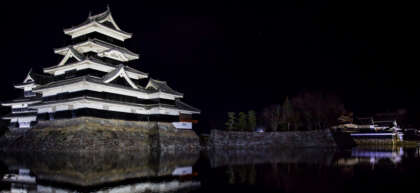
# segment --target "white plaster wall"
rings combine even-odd
[[[181,113],[187,114],[191,114],[192,112],[173,109],[161,107],[157,107],[150,109],[145,109],[141,107],[119,104],[115,104],[103,102],[84,100],[86,99],[82,99],[78,101],[67,102],[58,104],[44,105],[41,107],[34,107],[38,109],[38,113],[47,113],[52,112],[69,110],[71,105],[72,109],[92,108],[90,109],[107,110],[117,112],[131,113],[142,114],[152,114],[173,115],[177,116]]]
[[[44,97],[49,96],[57,95],[57,94],[65,92],[73,92],[85,90],[88,90],[100,92],[108,92],[118,94],[135,97],[142,99],[154,99],[161,98],[165,99],[174,100],[175,99],[174,95],[172,95],[164,93],[153,93],[151,94],[138,91],[130,90],[122,88],[114,87],[85,81],[82,81],[74,83],[52,88],[48,88],[40,91]]]

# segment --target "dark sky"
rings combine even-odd
[[[224,119],[226,111],[246,111],[250,109],[259,110],[267,105],[282,102],[286,96],[292,96],[305,89],[334,92],[341,96],[348,109],[359,112],[384,111],[402,107],[417,110],[420,94],[419,63],[419,12],[416,6],[397,1],[352,1],[270,1],[80,1],[66,1],[37,3],[17,2],[2,6],[1,48],[2,68],[0,72],[1,100],[11,99],[17,94],[12,85],[23,80],[28,70],[32,67],[39,71],[44,67],[56,65],[61,58],[53,53],[53,48],[65,46],[69,38],[64,35],[62,30],[80,23],[86,19],[89,11],[96,13],[103,11],[109,3],[114,18],[122,30],[133,33],[133,38],[125,42],[127,48],[140,54],[141,58],[134,67],[142,71],[150,73],[151,77],[168,81],[170,86],[186,95],[184,101],[201,109],[206,119],[219,120]]]

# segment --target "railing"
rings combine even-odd
[[[24,108],[14,108],[10,111],[13,113],[22,113],[37,112],[37,111],[36,109]]]

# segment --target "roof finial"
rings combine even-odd
[[[108,3],[107,6],[107,11],[110,12],[110,7]]]
[[[30,80],[34,81],[32,77],[31,78],[32,69],[31,67],[23,82],[24,83],[28,82],[28,80]]]
[[[91,15],[91,11],[89,11],[89,14],[88,16],[90,19]]]

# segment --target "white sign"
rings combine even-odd
[[[173,126],[178,129],[192,129],[192,123],[190,122],[172,122]]]
[[[19,122],[19,128],[30,128],[30,122]]]
[[[190,166],[188,167],[177,167],[172,173],[172,175],[177,176],[187,175],[192,174],[192,167]]]

